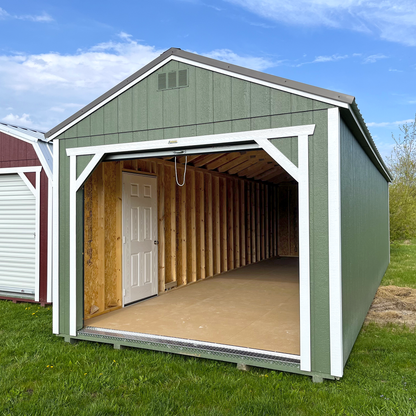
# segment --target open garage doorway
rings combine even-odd
[[[84,331],[105,330],[144,334],[277,352],[297,356],[300,350],[299,292],[298,186],[296,181],[263,150],[205,153],[177,157],[173,156],[101,162],[84,185]],[[126,263],[127,239],[146,240],[157,261],[151,261],[148,251]],[[131,298],[129,283],[143,286],[150,271],[156,269],[157,282],[153,292],[142,291],[142,296]],[[147,196],[149,200],[154,197],[156,213],[145,207],[125,210],[126,196],[134,201]],[[157,224],[149,229],[149,220],[154,214]],[[147,182],[156,183],[152,190]]]

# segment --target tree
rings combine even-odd
[[[416,237],[416,115],[415,121],[405,124],[400,127],[401,133],[398,138],[393,137],[395,145],[388,160],[388,166],[393,178],[392,182],[389,189],[390,195],[390,232],[392,240],[401,239],[407,239],[412,237]]]

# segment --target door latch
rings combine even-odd
[[[159,241],[157,240],[155,240],[154,243],[154,245],[159,245]]]

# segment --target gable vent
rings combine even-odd
[[[186,69],[182,70],[179,70],[178,73],[178,85],[179,87],[183,87],[188,86],[188,70]]]
[[[168,88],[176,88],[177,86],[177,72],[175,71],[168,73]]]
[[[184,69],[177,71],[173,71],[166,73],[158,73],[158,91],[169,89],[188,87],[188,69]]]
[[[162,73],[158,74],[158,90],[162,90],[166,89],[167,85],[166,84],[166,73]]]

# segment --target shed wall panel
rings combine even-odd
[[[343,121],[341,119],[341,231],[343,324],[344,364],[347,359],[354,344],[381,280],[387,268],[389,260],[389,224],[388,201],[388,183],[371,161]]]

